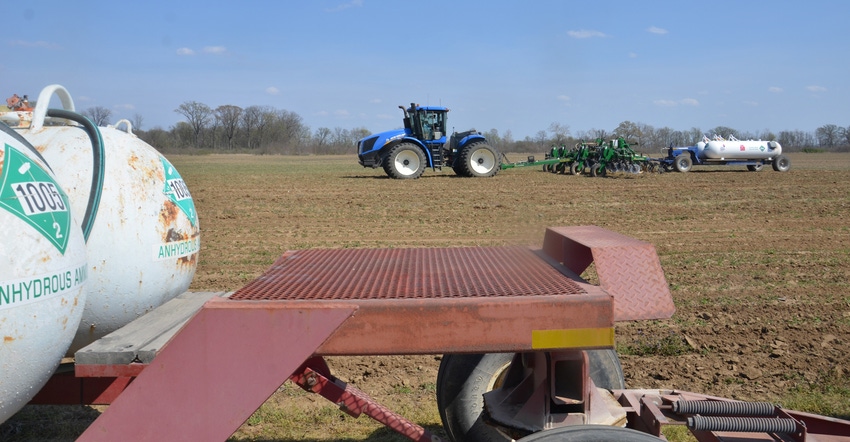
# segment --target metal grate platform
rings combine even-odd
[[[389,249],[353,249],[307,250],[288,252],[282,256],[262,275],[230,296],[230,300],[320,300],[421,299],[571,295],[587,294],[583,288],[530,249],[521,247],[469,247],[465,248]]]

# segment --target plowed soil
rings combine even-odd
[[[267,157],[232,155],[169,157],[187,182],[200,216],[202,243],[200,262],[191,290],[234,290],[261,274],[283,251],[310,248],[442,247],[446,246],[541,245],[546,226],[596,225],[652,243],[657,250],[678,310],[670,320],[617,324],[617,344],[629,388],[674,388],[739,399],[780,401],[800,391],[814,390],[825,384],[850,389],[850,167],[850,154],[792,154],[790,172],[747,172],[744,167],[698,167],[687,173],[627,175],[600,178],[551,174],[536,168],[511,169],[487,179],[457,178],[450,172],[427,171],[419,180],[390,180],[381,169],[362,169],[353,157]],[[435,408],[433,390],[440,355],[383,357],[340,357],[329,360],[334,373],[389,405],[411,403],[420,408]],[[234,437],[241,438],[298,440],[250,421]],[[306,410],[325,400],[316,396],[291,398],[291,391],[283,389],[270,400],[270,406],[290,399]],[[294,432],[311,440],[337,440],[343,437],[302,429]],[[367,434],[368,440],[390,440],[381,432]],[[422,422],[437,431],[439,422]],[[365,437],[355,434],[344,437],[359,440]],[[593,282],[593,273],[582,275]]]

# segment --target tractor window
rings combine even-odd
[[[433,112],[427,111],[423,113],[422,123],[423,127],[423,138],[426,140],[440,140],[445,134],[445,112]]]

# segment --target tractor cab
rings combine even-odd
[[[402,106],[398,106],[404,111],[404,125],[405,129],[410,131],[411,135],[415,138],[427,144],[445,144],[446,140],[446,126],[448,109],[443,107],[420,106],[412,102],[410,108],[405,110]]]

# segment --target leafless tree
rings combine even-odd
[[[82,111],[82,115],[87,117],[97,126],[104,126],[108,125],[110,121],[109,121],[112,115],[112,111],[104,107],[100,106],[94,106]]]
[[[841,138],[843,138],[842,132],[842,128],[834,124],[827,124],[816,129],[816,136],[820,147],[829,148],[836,146]]]
[[[214,113],[218,128],[220,126],[223,137],[227,140],[227,145],[228,149],[232,150],[234,146],[233,144],[239,125],[242,112],[242,108],[232,105],[223,105],[216,108]]]
[[[185,102],[178,107],[175,111],[185,117],[193,132],[193,140],[195,147],[200,147],[201,137],[202,131],[207,128],[213,117],[211,108],[205,104],[194,101]]]

